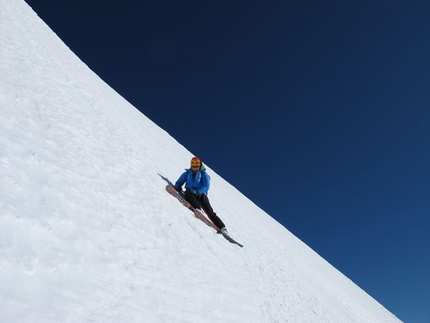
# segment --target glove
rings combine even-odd
[[[193,195],[198,196],[199,196],[199,193],[194,189],[192,189],[190,190]]]

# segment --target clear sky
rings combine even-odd
[[[430,184],[430,3],[426,1],[245,1],[213,2],[189,1],[185,4],[177,1],[62,1],[28,0],[27,2],[72,50],[105,81],[143,113],[166,131],[254,202],[405,322],[430,322],[430,240],[429,236]],[[184,169],[190,161],[184,159]]]

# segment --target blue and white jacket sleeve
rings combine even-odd
[[[210,179],[209,175],[205,172],[201,172],[202,177],[201,186],[197,189],[196,190],[200,195],[202,194],[206,194],[206,196],[210,187]]]
[[[187,172],[184,172],[179,178],[176,182],[175,185],[175,187],[182,187],[185,182],[187,178]]]

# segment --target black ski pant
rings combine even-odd
[[[220,229],[224,228],[225,226],[221,219],[219,218],[213,210],[210,204],[208,197],[204,194],[197,196],[193,195],[190,190],[186,190],[185,193],[185,199],[196,209],[202,208],[207,214],[210,220]]]

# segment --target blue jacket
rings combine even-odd
[[[210,185],[210,176],[206,172],[203,166],[199,171],[196,172],[195,177],[191,169],[187,169],[179,178],[176,182],[174,186],[181,187],[185,182],[185,189],[193,189],[197,191],[199,195],[205,194],[207,195]]]

